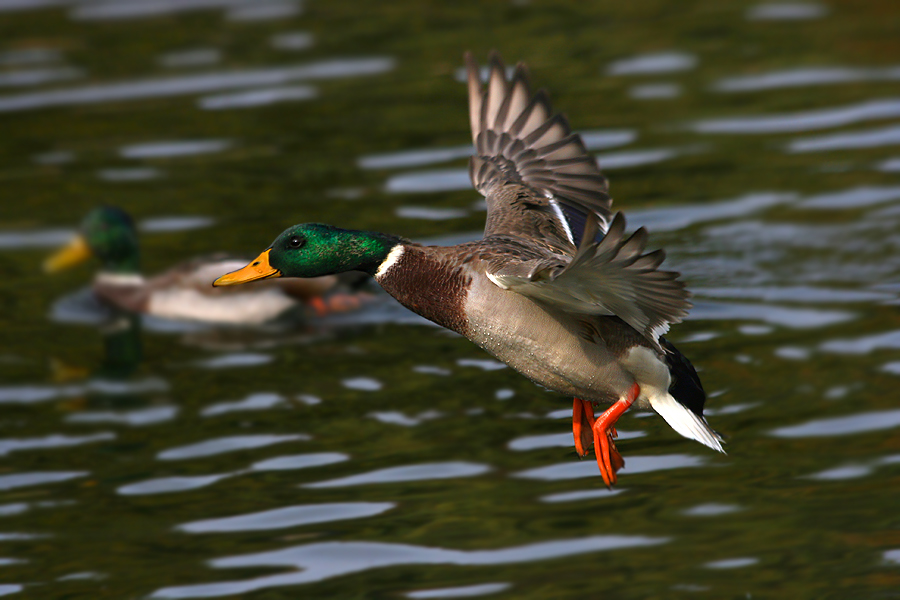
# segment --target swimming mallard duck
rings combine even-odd
[[[301,303],[307,303],[319,315],[357,308],[362,297],[344,293],[322,298],[338,284],[338,277],[333,275],[310,279],[274,281],[244,289],[216,290],[209,284],[218,277],[245,264],[246,260],[217,255],[185,262],[157,276],[146,278],[140,274],[140,255],[137,232],[132,219],[126,212],[116,207],[102,206],[91,211],[81,223],[80,230],[67,245],[45,261],[45,271],[54,272],[87,260],[93,256],[100,261],[100,269],[95,276],[92,288],[97,297],[115,307],[131,313],[145,313],[164,318],[244,325],[259,324],[272,320]]]
[[[679,433],[722,452],[721,439],[701,416],[706,396],[693,365],[661,335],[688,313],[688,294],[677,273],[658,269],[665,258],[662,250],[646,253],[647,235],[643,227],[627,237],[622,213],[612,214],[607,181],[563,115],[553,115],[545,92],[531,93],[526,68],[520,63],[508,81],[501,58],[492,53],[487,88],[482,87],[475,61],[467,54],[470,119],[476,152],[469,163],[472,182],[488,201],[484,239],[449,247],[423,246],[385,233],[345,230],[322,224],[301,224],[286,229],[259,257],[244,268],[216,279],[218,286],[278,277],[313,277],[353,270],[368,272],[392,296],[413,311],[465,337],[541,386],[574,397],[573,430],[577,452],[583,457],[592,441],[603,480],[611,486],[624,462],[614,444],[616,419],[632,405],[655,410]],[[593,405],[613,404],[595,419]]]

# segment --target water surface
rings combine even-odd
[[[491,3],[481,6],[239,0],[0,0],[0,407],[0,596],[51,598],[691,598],[890,599],[900,591],[900,421],[897,390],[900,373],[900,46],[894,2],[690,2],[667,6],[572,2]],[[545,87],[609,175],[615,207],[625,211],[630,229],[644,225],[695,294],[693,313],[668,336],[697,366],[708,394],[709,422],[726,437],[726,456],[681,438],[651,413],[624,415],[618,445],[626,462],[616,489],[606,490],[593,459],[578,460],[570,434],[571,400],[539,388],[469,344],[378,295],[362,312],[247,329],[121,318],[92,298],[89,266],[48,278],[39,270],[46,253],[69,238],[86,211],[103,202],[124,207],[138,222],[146,273],[217,250],[253,257],[293,222],[316,221],[394,233],[429,243],[460,243],[481,235],[486,207],[467,181],[470,140],[464,85],[459,78],[464,49],[483,60],[491,48],[529,64],[536,87]]]

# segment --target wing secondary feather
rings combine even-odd
[[[589,215],[580,246],[572,257],[559,254],[543,253],[521,258],[504,254],[488,264],[487,275],[496,285],[573,313],[595,315],[616,315],[658,346],[658,337],[667,331],[670,324],[680,322],[690,308],[689,295],[677,272],[658,270],[665,256],[662,250],[645,253],[647,234],[642,227],[626,238],[624,216],[617,212],[606,235],[596,241],[599,224],[596,217]]]

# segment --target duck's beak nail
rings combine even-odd
[[[271,249],[268,249],[262,253],[253,261],[243,268],[220,277],[213,282],[213,287],[218,287],[246,283],[252,281],[277,277],[281,277],[283,273],[269,265],[269,253]]]
[[[48,273],[53,273],[81,263],[89,259],[92,254],[85,238],[81,235],[75,235],[68,244],[46,259],[43,264],[43,270]]]

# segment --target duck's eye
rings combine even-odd
[[[303,244],[304,240],[299,236],[293,235],[289,240],[289,246],[292,248],[300,248]]]

